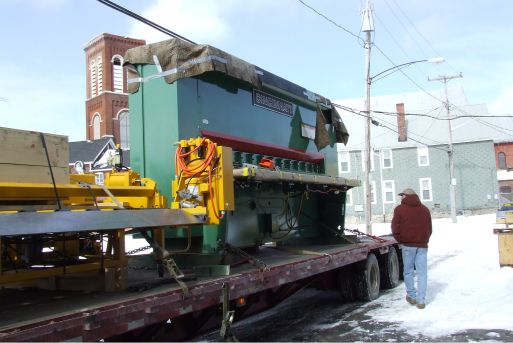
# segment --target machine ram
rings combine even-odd
[[[104,186],[94,185],[89,175],[72,176],[70,184],[48,184],[0,183],[2,203],[18,206],[0,214],[1,274],[0,340],[122,340],[183,339],[220,324],[223,337],[229,335],[231,321],[270,307],[306,286],[338,287],[346,299],[372,300],[378,296],[380,287],[393,288],[398,284],[400,266],[397,243],[390,237],[345,235],[345,206],[347,190],[360,185],[359,181],[338,177],[336,143],[347,143],[349,135],[333,104],[325,98],[211,46],[195,45],[176,39],[128,50],[123,61],[129,71],[130,137],[131,171],[117,161]],[[134,240],[144,239],[149,244],[137,250],[138,256],[124,247],[127,233]],[[44,315],[23,311],[21,303],[45,307]],[[32,200],[39,204],[46,198],[45,208],[25,208]],[[28,294],[25,286],[35,287]]]

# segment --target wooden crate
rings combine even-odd
[[[500,267],[505,266],[513,266],[513,229],[496,229],[495,232],[498,236],[499,260]]]
[[[36,182],[51,183],[48,161],[41,137],[39,132],[20,130],[0,127],[0,182]],[[68,138],[64,136],[44,133],[44,136],[48,152],[50,162],[56,183],[69,183],[69,169],[68,165],[69,157],[69,149]]]

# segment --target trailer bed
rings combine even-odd
[[[222,302],[222,288],[224,284],[229,285],[229,298],[234,299],[247,296],[309,277],[366,259],[369,252],[386,253],[391,245],[398,243],[390,236],[381,241],[369,239],[352,244],[337,245],[297,246],[292,250],[283,250],[270,247],[261,247],[255,256],[270,268],[265,271],[259,271],[254,265],[246,264],[233,267],[229,276],[215,277],[200,277],[186,282],[190,295],[184,299],[182,291],[176,282],[169,277],[157,278],[155,271],[129,270],[129,282],[141,278],[142,274],[149,273],[146,280],[147,287],[136,287],[115,293],[72,291],[47,291],[35,289],[17,290],[4,288],[0,290],[0,341],[92,341],[121,334],[136,329],[218,305]],[[304,253],[298,253],[302,248]]]

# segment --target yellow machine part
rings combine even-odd
[[[207,138],[194,138],[180,141],[176,154],[176,177],[172,184],[172,193],[174,197],[171,208],[181,208],[195,215],[206,215],[205,224],[219,224],[226,211],[234,210],[234,200],[232,154],[231,148],[219,146]]]
[[[120,207],[119,203],[125,208],[165,208],[165,197],[158,192],[154,181],[146,178],[140,179],[139,174],[132,171],[114,172],[107,174],[104,186],[94,184],[94,174],[72,175],[70,184],[58,184],[54,185],[50,183],[26,183],[0,182],[0,211],[36,210],[46,210],[57,209],[56,205],[57,201],[56,192],[62,207],[69,209],[87,208],[93,206],[104,207]]]
[[[127,171],[125,172],[115,172],[107,174],[105,180],[105,186],[109,187],[139,187],[147,190],[151,190],[151,194],[148,193],[144,196],[133,196],[129,195],[125,196],[116,196],[116,199],[120,202],[132,208],[162,208],[166,207],[166,201],[165,196],[161,195],[157,190],[156,182],[154,180],[147,178],[141,178],[139,173],[132,171]],[[110,198],[111,201],[115,199]]]
[[[124,268],[127,264],[125,253],[125,228],[118,230],[102,233],[47,233],[42,235],[4,236],[0,233],[0,269],[0,285],[41,282],[41,280],[73,273],[83,274],[96,271],[101,277],[105,268]],[[58,210],[60,202],[61,208],[72,212],[90,209],[111,210],[115,208],[165,208],[165,198],[157,191],[156,184],[152,179],[141,178],[138,173],[131,171],[113,172],[106,175],[105,185],[95,185],[95,174],[77,174],[71,175],[69,184],[29,183],[0,182],[0,216],[22,211],[48,212]],[[55,198],[58,193],[59,201]],[[119,280],[112,284],[117,285]]]

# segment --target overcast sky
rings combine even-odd
[[[335,99],[363,97],[365,93],[364,72],[365,53],[358,35],[362,39],[360,13],[363,5],[361,0],[303,0],[338,25],[329,22],[297,0],[114,0],[119,4],[195,42],[213,45],[324,96]],[[0,0],[0,38],[3,44],[0,53],[0,126],[34,130],[67,135],[71,141],[85,139],[85,57],[83,49],[86,43],[103,32],[143,39],[152,42],[163,40],[166,36],[94,0]],[[433,90],[443,87],[440,82],[428,82],[426,78],[463,73],[464,77],[450,81],[450,86],[464,86],[469,103],[487,103],[492,114],[512,114],[513,76],[513,27],[510,16],[513,11],[513,2],[505,0],[476,1],[454,0],[374,0],[375,20],[374,46],[371,62],[373,75],[400,63],[442,56],[448,61],[441,65],[422,63],[404,69],[404,74],[397,72],[373,83],[372,94],[376,95]]]

